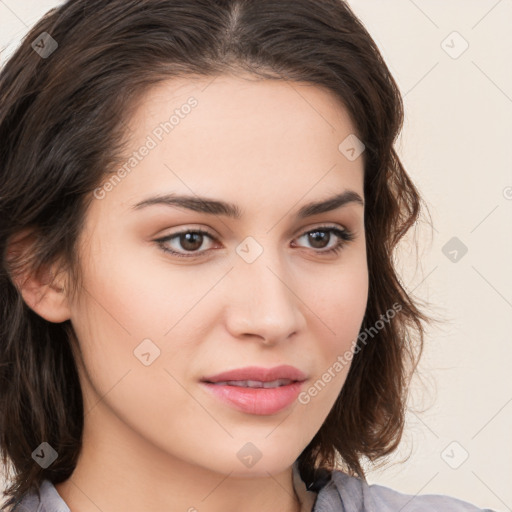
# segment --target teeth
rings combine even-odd
[[[224,381],[214,383],[217,385],[226,385],[242,387],[259,388],[274,388],[283,386],[292,383],[293,381],[289,379],[278,379],[278,380],[267,382],[255,381],[251,380],[241,381]]]
[[[286,385],[291,384],[293,381],[289,379],[279,379],[274,381],[262,383],[264,388],[269,388],[280,387]]]

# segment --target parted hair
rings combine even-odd
[[[309,83],[330,90],[347,109],[360,140],[364,143],[364,185],[369,294],[361,331],[378,331],[363,343],[359,337],[345,384],[322,426],[298,458],[300,474],[310,489],[324,472],[339,469],[366,480],[363,457],[376,464],[397,449],[403,433],[408,391],[423,349],[425,324],[432,321],[422,304],[402,286],[395,260],[396,246],[419,218],[425,204],[394,149],[404,118],[402,95],[374,41],[350,7],[343,0],[69,0],[41,17],[0,71],[0,449],[8,485],[4,510],[10,510],[29,491],[38,490],[43,478],[57,484],[71,477],[81,449],[84,416],[82,396],[75,357],[80,348],[70,321],[55,324],[40,317],[24,302],[15,277],[18,272],[40,272],[58,260],[73,275],[71,294],[80,289],[80,255],[76,244],[95,189],[114,171],[124,149],[126,122],[149,87],[174,77],[213,77],[228,74],[250,74],[259,79],[284,80]],[[58,458],[45,469],[35,462],[31,454],[44,441],[57,450]],[[23,234],[30,238],[29,251],[9,251],[12,241]],[[46,33],[59,45],[45,56],[39,50],[51,42]],[[392,320],[381,320],[396,303]]]

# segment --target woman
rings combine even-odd
[[[1,391],[0,442],[5,467],[13,466],[6,510],[88,511],[241,510],[318,511],[411,510],[480,511],[462,500],[442,495],[412,496],[366,482],[362,458],[375,462],[396,450],[402,436],[408,383],[421,354],[425,322],[431,320],[401,286],[393,264],[393,249],[419,216],[421,199],[392,148],[404,118],[400,93],[374,42],[346,4],[338,0],[212,0],[72,0],[46,14],[0,73],[1,199]]]

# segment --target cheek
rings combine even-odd
[[[93,247],[86,261],[91,262],[84,270],[84,290],[83,299],[77,308],[76,321],[81,324],[89,324],[96,334],[104,337],[107,332],[112,342],[130,337],[133,342],[147,338],[161,338],[186,312],[205,291],[209,283],[198,279],[194,279],[194,275],[184,267],[165,265],[162,259],[153,257],[156,249],[132,245],[123,240],[112,239],[110,245],[102,244],[100,248]]]
[[[363,253],[360,257],[355,257],[346,261],[337,270],[329,269],[328,276],[323,277],[321,281],[321,287],[316,289],[315,293],[309,292],[307,296],[313,310],[319,318],[319,322],[323,323],[325,331],[330,335],[325,338],[332,341],[327,345],[331,350],[349,344],[357,337],[363,320],[368,298],[368,272],[365,258]]]
[[[143,269],[130,250],[115,238],[115,234],[109,237],[104,234],[100,237],[96,232],[92,244],[84,251],[83,280],[83,288],[78,301],[73,304],[71,322],[79,340],[87,373],[96,388],[96,392],[102,396],[106,393],[128,372],[133,372],[143,365],[135,358],[134,349],[146,338],[153,339],[162,334],[155,321],[158,303],[141,296],[141,292],[148,281]]]
[[[312,321],[309,336],[312,340],[311,351],[311,359],[316,360],[317,373],[304,389],[298,397],[298,409],[304,416],[309,427],[304,433],[306,443],[310,441],[319,429],[329,414],[343,387],[352,363],[353,351],[361,326],[366,308],[368,292],[368,274],[364,257],[362,262],[352,265],[346,265],[341,271],[332,274],[332,279],[325,283],[316,294],[309,294],[315,321]]]
[[[321,360],[318,366],[320,372],[318,377],[320,381],[314,390],[309,393],[311,397],[321,394],[316,404],[327,414],[342,388],[351,366],[354,349],[361,327],[366,309],[368,296],[368,272],[364,255],[346,262],[338,272],[332,272],[331,279],[325,280],[321,292],[310,298],[313,310],[320,319],[315,323],[318,327],[313,334],[316,344],[316,349]]]
[[[168,430],[180,429],[176,409],[183,411],[194,406],[190,401],[190,395],[177,383],[183,381],[182,375],[173,369],[181,367],[175,361],[178,357],[183,369],[191,357],[180,343],[169,344],[163,334],[175,323],[184,306],[178,299],[171,304],[168,282],[154,277],[154,268],[142,269],[139,261],[135,263],[133,256],[103,252],[101,257],[84,272],[84,292],[79,303],[73,308],[72,323],[79,340],[85,366],[81,379],[86,412],[94,412],[89,420],[94,421],[94,414],[100,415],[99,401],[116,413],[116,417],[147,436],[164,440],[168,438]],[[165,369],[172,369],[171,375]],[[116,261],[115,265],[106,263]]]
[[[345,340],[347,336],[350,332],[351,338],[355,338],[360,328],[366,308],[368,296],[368,275],[366,267],[359,266],[352,269],[338,278],[333,280],[332,286],[333,290],[329,303],[332,310],[332,315],[335,320],[335,326],[334,330]]]
[[[163,369],[170,369],[180,381],[180,371],[189,367],[194,355],[193,346],[190,342],[190,333],[205,317],[198,317],[198,311],[205,311],[202,303],[195,309],[199,301],[208,291],[223,269],[214,268],[200,280],[190,267],[169,265],[163,258],[147,256],[155,250],[129,244],[124,240],[103,236],[101,245],[97,242],[89,248],[83,270],[83,292],[78,303],[74,304],[71,321],[79,339],[86,370],[97,394],[103,396],[129,371],[126,381],[140,382],[132,392],[132,401],[139,391],[148,388],[161,391],[177,384]],[[146,379],[149,372],[153,375],[150,385]],[[150,365],[144,366],[144,358],[151,361]]]

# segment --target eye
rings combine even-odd
[[[206,237],[212,240],[217,240],[214,236],[208,232],[200,229],[189,229],[154,240],[164,252],[170,253],[174,256],[187,258],[201,256],[210,250],[199,251]],[[321,255],[338,253],[349,242],[355,238],[354,234],[349,230],[331,226],[322,226],[305,232],[296,239],[306,238],[316,253]],[[168,247],[172,241],[177,242],[173,249]],[[328,249],[324,249],[331,241],[335,242]],[[182,251],[176,245],[181,246]]]
[[[203,244],[204,238],[205,236],[213,240],[215,239],[211,234],[203,230],[186,230],[155,240],[164,251],[180,257],[192,257],[197,256],[196,252]],[[174,240],[186,251],[193,252],[193,254],[186,254],[169,248],[169,242],[173,241]],[[204,253],[208,251],[200,251]]]
[[[302,238],[306,237],[307,242],[312,243],[314,249],[324,249],[317,251],[320,254],[335,254],[341,251],[347,243],[351,241],[355,238],[353,233],[346,229],[341,229],[337,227],[327,226],[322,226],[306,232],[298,238]],[[330,241],[334,241],[334,246],[333,244],[327,249],[324,248]]]

